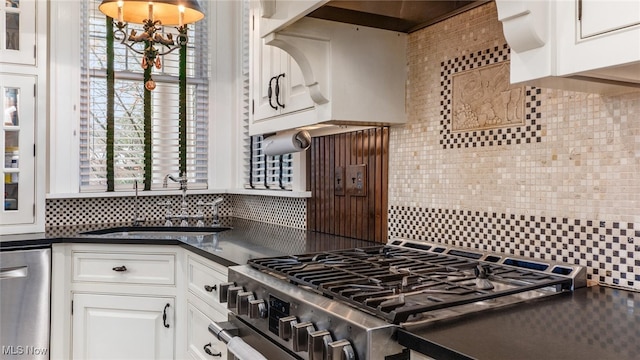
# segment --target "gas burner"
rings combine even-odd
[[[396,324],[404,323],[410,318],[431,311],[475,303],[486,305],[493,299],[534,291],[540,296],[584,286],[586,282],[584,271],[581,267],[549,263],[453,248],[435,244],[397,239],[385,245],[291,256],[249,260],[249,265],[260,270],[276,274],[293,284],[310,289]],[[521,298],[536,297],[529,294]]]
[[[246,331],[251,330],[297,359],[335,358],[352,359],[380,359],[394,357],[404,350],[393,338],[397,328],[413,329],[473,313],[570,291],[586,285],[586,271],[580,266],[547,263],[539,261],[449,247],[431,243],[394,239],[385,245],[251,260],[245,265],[229,267],[228,283],[219,285],[220,302],[227,302],[230,321]],[[269,358],[284,358],[278,354]]]

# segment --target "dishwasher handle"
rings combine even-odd
[[[22,278],[27,277],[28,273],[28,267],[26,266],[18,266],[20,267],[2,268],[0,270],[0,279],[18,278]]]

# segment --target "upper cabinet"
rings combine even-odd
[[[0,152],[4,157],[2,170],[3,186],[1,195],[2,205],[0,212],[0,234],[44,232],[45,173],[46,115],[47,108],[46,93],[46,54],[47,2],[34,0],[0,1],[0,96],[2,100],[0,118]]]
[[[570,90],[603,93],[616,93],[640,90],[640,2],[626,0],[519,1],[497,0],[498,16],[503,25],[505,37],[511,48],[511,82]]]
[[[0,213],[0,224],[3,228],[10,225],[30,225],[35,223],[35,199],[34,195],[35,185],[35,156],[34,152],[35,142],[35,77],[28,75],[22,75],[0,74],[0,91],[2,95],[3,105],[0,145],[4,155],[3,178],[4,185],[1,197],[4,204]]]
[[[269,34],[282,29],[300,19],[307,14],[317,9],[323,5],[329,2],[329,0],[253,0],[260,3],[257,6],[260,25],[260,36],[263,37]]]
[[[252,107],[249,131],[251,135],[270,133],[288,129],[324,125],[370,126],[399,124],[406,122],[405,103],[406,65],[406,34],[391,31],[304,17],[274,32],[263,33],[259,27],[265,24],[262,20],[264,12],[261,6],[274,2],[254,1],[252,9],[251,63],[250,88]],[[275,1],[276,8],[283,2]]]
[[[0,62],[29,65],[36,65],[36,60],[36,0],[8,1],[0,1]]]
[[[254,31],[253,48],[254,57],[251,64],[254,81],[253,94],[252,98],[254,102],[253,116],[254,122],[258,123],[289,114],[312,110],[314,104],[307,90],[300,68],[292,57],[282,50],[273,46],[265,45],[258,33]]]

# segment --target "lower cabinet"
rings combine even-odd
[[[188,355],[193,359],[227,359],[227,346],[208,331],[208,326],[212,321],[221,322],[227,321],[227,308],[219,302],[218,286],[227,281],[227,268],[219,264],[189,252],[187,258],[187,312],[187,333]]]
[[[51,359],[132,359],[227,359],[227,347],[207,330],[212,321],[222,322],[227,321],[227,308],[219,302],[218,285],[227,281],[227,268],[217,263],[178,246],[144,245],[66,244],[53,244],[52,265]]]
[[[72,337],[73,341],[72,358],[77,359],[174,359],[175,350],[175,298],[93,294],[73,294],[73,304]]]
[[[227,316],[208,309],[207,313],[197,307],[202,305],[197,305],[189,301],[187,307],[188,314],[187,317],[187,351],[190,358],[198,360],[213,359],[227,359],[227,352],[226,345],[211,334],[208,330],[209,324],[213,321],[227,321]]]

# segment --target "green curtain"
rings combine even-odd
[[[187,99],[186,76],[187,48],[186,44],[179,48],[179,161],[180,175],[187,176]],[[187,26],[185,24],[184,28],[185,34],[186,32]]]
[[[114,46],[113,19],[109,17],[106,17],[106,23],[107,63],[107,110],[107,122],[106,137],[107,147],[106,151],[107,191],[110,192],[114,191],[114,137],[115,133],[114,118],[115,101],[114,76]]]

